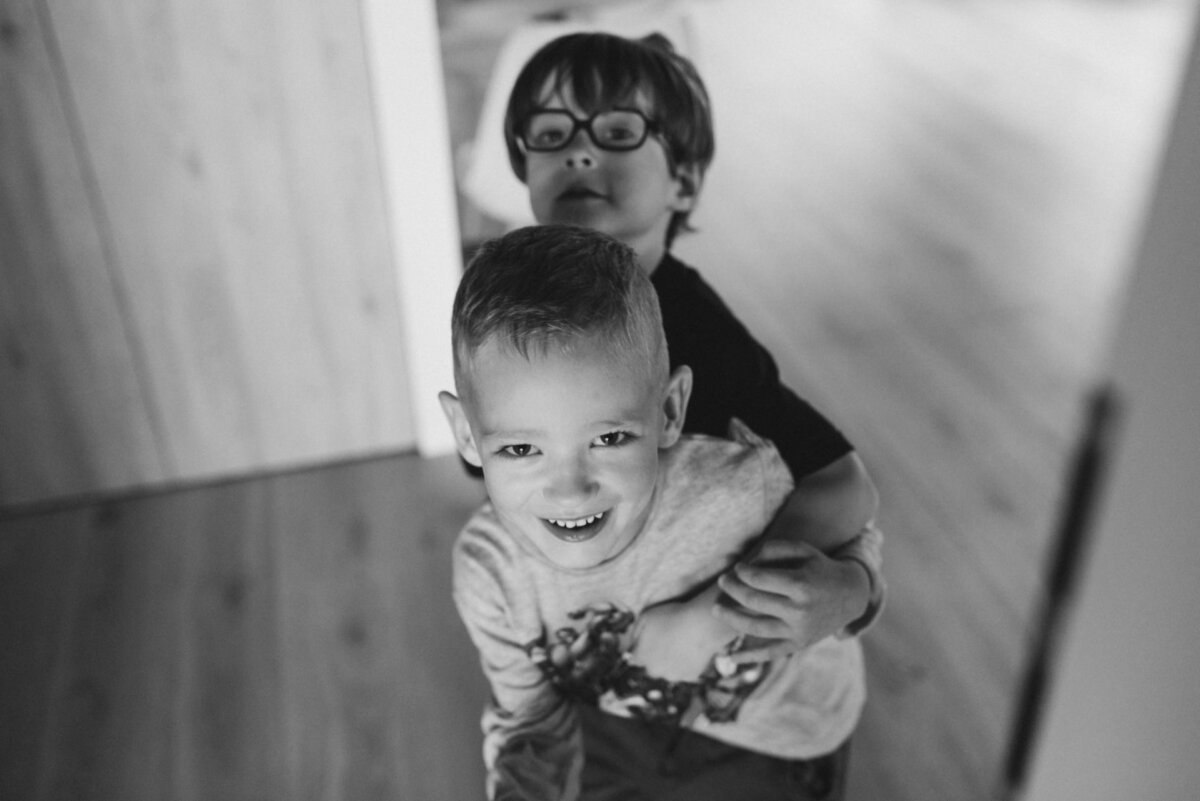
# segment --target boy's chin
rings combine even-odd
[[[545,558],[560,568],[572,570],[580,570],[594,568],[611,557],[610,549],[611,541],[606,537],[595,537],[579,542],[569,542],[556,537],[543,536],[537,544],[539,550]]]
[[[605,207],[600,199],[560,201],[553,204],[545,219],[538,220],[543,224],[553,224],[576,225],[591,228],[606,233],[613,233],[605,229],[612,227],[607,222],[604,212]]]

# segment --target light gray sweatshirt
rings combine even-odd
[[[790,474],[774,446],[735,422],[729,440],[698,436],[685,437],[662,455],[653,509],[642,531],[623,551],[598,566],[582,570],[565,569],[546,560],[532,543],[503,527],[489,503],[479,509],[461,531],[453,555],[454,600],[478,652],[493,695],[482,717],[489,798],[576,798],[583,754],[574,702],[591,702],[614,714],[629,715],[630,701],[599,685],[593,698],[569,698],[551,679],[547,652],[574,645],[574,665],[618,657],[633,627],[621,627],[648,607],[686,594],[731,567],[762,532],[794,486]],[[715,721],[703,713],[686,722],[696,731],[736,746],[779,757],[801,759],[832,752],[853,732],[866,696],[861,646],[856,636],[829,637],[802,652],[775,661],[730,721]],[[881,536],[871,527],[855,555],[877,576]],[[853,631],[861,631],[869,621],[858,621]]]

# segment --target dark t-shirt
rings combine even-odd
[[[738,417],[759,435],[774,442],[797,481],[826,466],[854,449],[845,436],[815,409],[781,383],[777,364],[764,347],[757,342],[698,272],[668,253],[652,275],[652,282],[658,292],[672,369],[686,363],[693,371],[693,387],[684,427],[684,431],[726,437],[730,418]]]

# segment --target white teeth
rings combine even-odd
[[[548,521],[554,525],[568,529],[589,525],[602,518],[604,513],[600,513],[586,517],[572,520],[566,520],[548,519]]]

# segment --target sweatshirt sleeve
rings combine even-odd
[[[506,599],[503,560],[464,533],[454,551],[454,601],[470,637],[479,652],[482,667],[492,692],[482,717],[484,762],[487,774],[487,797],[496,801],[518,799],[533,801],[573,801],[579,797],[583,757],[581,729],[574,708],[556,691],[527,654],[527,641],[512,624],[512,610]]]
[[[761,474],[761,489],[764,507],[763,512],[765,521],[773,518],[788,495],[794,490],[795,486],[791,472],[774,443],[761,437],[742,421],[738,418],[732,418],[728,425],[727,437],[734,441],[752,446],[753,452],[758,458]]]

